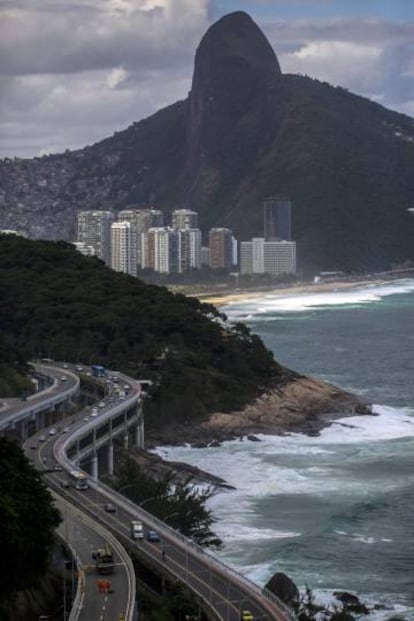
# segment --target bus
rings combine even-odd
[[[91,369],[93,376],[98,377],[105,377],[106,375],[106,368],[100,365],[91,365]]]
[[[78,490],[85,490],[89,488],[88,479],[88,475],[85,473],[78,470],[72,470],[69,474],[72,485]]]

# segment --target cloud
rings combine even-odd
[[[195,49],[211,21],[213,13],[213,0],[0,0],[0,132],[3,136],[0,157],[18,155],[23,157],[81,147],[108,136],[164,106],[186,97],[190,88]],[[283,72],[306,74],[378,100],[385,105],[409,114],[414,114],[414,22],[392,22],[373,18],[369,19],[277,19],[268,11],[262,21],[251,11],[252,16],[263,29],[277,53]]]
[[[414,22],[392,22],[371,18],[355,20],[354,19],[338,19],[282,20],[266,23],[264,29],[276,51],[283,71],[287,73],[300,73],[341,86],[367,97],[380,100],[382,104],[402,111],[402,106],[414,101]]]
[[[41,0],[15,0],[11,2],[0,2],[0,129],[4,137],[0,156],[31,156],[47,150],[60,151],[96,141],[148,115],[163,106],[185,97],[191,85],[191,69],[196,46],[209,24],[209,0]]]

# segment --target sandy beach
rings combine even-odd
[[[252,289],[227,291],[222,293],[215,292],[195,295],[200,301],[211,304],[219,307],[239,301],[260,298],[266,295],[276,296],[280,298],[285,298],[303,294],[336,291],[361,287],[372,285],[380,285],[390,281],[383,279],[369,279],[371,280],[339,281],[335,281],[320,283],[312,283],[294,284],[288,287],[278,287],[253,290]]]

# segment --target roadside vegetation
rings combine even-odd
[[[12,442],[0,437],[0,544],[3,560],[0,567],[0,618],[5,621],[12,621],[21,618],[16,609],[20,603],[19,592],[26,592],[39,587],[40,579],[46,575],[52,549],[55,543],[54,531],[61,520],[59,512],[53,505],[52,498],[39,473],[32,467],[20,448]]]
[[[173,475],[167,475],[158,480],[148,476],[142,468],[132,459],[128,458],[119,471],[114,489],[125,495],[131,500],[173,528],[203,547],[218,548],[223,544],[211,529],[215,520],[210,510],[206,508],[206,503],[215,492],[214,486],[197,487],[192,478],[182,483],[173,482]]]

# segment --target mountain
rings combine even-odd
[[[261,31],[246,13],[236,12],[225,16],[210,27],[197,49],[191,93],[185,101],[178,102],[96,144],[76,151],[25,160],[17,159],[0,161],[0,228],[25,229],[33,238],[74,239],[76,234],[76,214],[79,210],[95,208],[119,210],[132,205],[154,205],[168,212],[176,208],[189,207],[200,213],[200,226],[204,231],[213,226],[229,226],[240,241],[263,234],[262,200],[265,196],[284,194],[293,200],[293,237],[297,240],[299,265],[306,270],[322,269],[373,270],[414,259],[414,218],[406,209],[414,204],[414,120],[337,87],[303,76],[282,74],[275,54]]]

